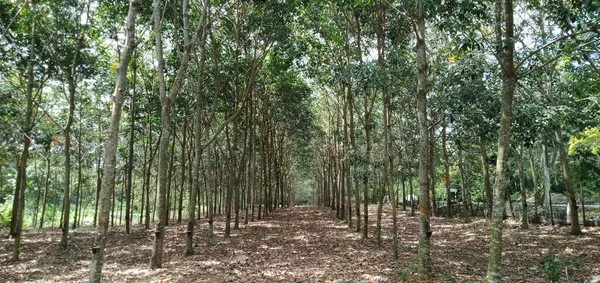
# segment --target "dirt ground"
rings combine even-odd
[[[371,206],[369,239],[363,240],[360,234],[348,229],[347,222],[335,219],[335,211],[323,208],[305,207],[278,210],[266,219],[243,225],[226,240],[223,235],[224,223],[219,217],[216,226],[215,245],[209,246],[205,242],[206,221],[200,222],[200,233],[195,239],[196,256],[183,257],[185,224],[170,225],[167,229],[163,269],[149,270],[153,234],[136,225],[131,235],[124,235],[124,227],[111,229],[103,275],[104,282],[330,282],[337,279],[354,280],[364,282],[417,282],[417,276],[411,272],[416,262],[418,219],[399,209],[400,258],[397,262],[392,257],[391,208],[388,204],[385,209],[382,247],[377,247],[374,238],[376,214],[376,206]],[[564,263],[561,282],[574,282],[586,282],[600,277],[600,228],[584,229],[584,235],[576,237],[568,235],[568,227],[555,227],[532,225],[529,231],[520,230],[517,223],[507,221],[504,227],[503,282],[548,282],[540,265],[541,255],[552,248],[558,259]],[[59,251],[60,229],[31,230],[24,233],[21,262],[10,263],[12,241],[4,237],[0,240],[0,282],[64,282],[87,281],[90,263],[93,228],[77,228],[70,236],[70,250],[66,252]],[[486,273],[489,241],[486,220],[479,219],[464,225],[461,220],[432,217],[432,259],[436,276],[429,282],[482,282]]]

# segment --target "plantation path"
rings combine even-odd
[[[346,222],[335,219],[335,212],[328,209],[305,207],[278,210],[266,219],[241,226],[228,240],[223,237],[223,220],[217,219],[215,245],[207,246],[205,242],[206,221],[200,222],[200,234],[196,239],[196,255],[183,258],[185,224],[168,226],[163,269],[153,270],[148,269],[153,235],[136,225],[133,235],[125,235],[122,228],[114,228],[110,236],[103,279],[108,282],[330,282],[336,279],[350,279],[367,282],[400,282],[404,277],[412,283],[418,278],[409,271],[416,261],[417,245],[417,218],[407,216],[406,212],[399,211],[400,261],[394,261],[391,252],[391,206],[385,208],[383,243],[381,248],[376,246],[373,237],[376,206],[370,206],[371,228],[368,240],[361,240],[361,234],[348,230]],[[531,231],[520,231],[508,223],[505,232],[505,250],[503,259],[505,282],[548,282],[539,265],[541,252],[546,252],[553,241],[557,258],[569,264],[569,279],[573,282],[584,282],[600,274],[600,229],[589,229],[582,237],[571,237],[561,228],[551,228],[533,225]],[[59,250],[60,233],[58,229],[31,230],[24,234],[23,261],[15,264],[9,262],[12,240],[0,239],[0,282],[21,281],[55,282],[62,281],[87,281],[93,228],[79,228],[71,235],[71,249],[67,254]],[[434,232],[432,254],[436,277],[430,282],[441,282],[452,279],[458,282],[481,282],[487,266],[487,225],[484,219],[463,225],[458,219],[434,218],[432,222]]]

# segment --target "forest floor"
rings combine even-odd
[[[416,261],[418,218],[398,210],[400,254],[399,261],[393,261],[391,230],[391,206],[387,205],[384,211],[383,247],[376,247],[374,236],[376,215],[376,205],[370,208],[370,228],[368,240],[361,239],[361,234],[348,229],[347,222],[335,219],[335,211],[314,207],[297,207],[293,209],[279,209],[265,219],[240,226],[240,230],[233,230],[230,239],[224,238],[222,218],[216,220],[215,245],[209,246],[205,242],[206,221],[200,222],[200,234],[196,237],[195,256],[183,257],[185,223],[168,226],[163,264],[163,268],[155,270],[149,269],[153,233],[143,230],[143,226],[135,226],[131,235],[126,235],[122,227],[111,229],[103,274],[104,282],[330,282],[337,279],[356,280],[362,282],[417,282],[417,276],[413,272]],[[568,235],[568,227],[555,227],[532,225],[529,231],[518,230],[518,224],[506,220],[502,264],[503,282],[548,282],[540,263],[543,254],[553,250],[560,264],[561,282],[567,282],[566,269],[569,282],[588,282],[600,278],[600,229],[596,227],[584,229],[584,235],[576,237]],[[91,256],[93,228],[85,227],[74,230],[70,237],[70,248],[66,253],[59,249],[60,229],[47,229],[26,231],[23,236],[22,261],[15,263],[9,262],[13,242],[4,237],[0,241],[0,282],[22,281],[59,282],[87,281]],[[486,273],[489,243],[487,221],[479,218],[465,225],[461,220],[432,217],[432,260],[436,277],[429,282],[482,282]]]

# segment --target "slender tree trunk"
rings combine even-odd
[[[42,204],[41,217],[40,215],[39,229],[42,229],[44,224],[44,220],[46,211],[46,205],[48,193],[48,190],[50,182],[50,169],[51,161],[50,152],[49,154],[46,161],[46,173],[44,191]]]
[[[550,218],[551,225],[555,225],[554,220],[552,203],[551,196],[551,167],[550,163],[548,159],[548,147],[545,140],[542,143],[542,151],[541,155],[544,178],[544,202],[546,219]]]
[[[163,54],[162,37],[162,29],[161,0],[154,0],[153,5],[154,30],[155,40],[155,54],[157,62],[158,86],[161,103],[161,130],[162,136],[159,144],[158,177],[158,185],[156,189],[156,200],[155,205],[158,210],[158,220],[154,232],[154,241],[150,266],[151,269],[162,268],[162,262],[163,244],[167,214],[166,209],[166,198],[168,178],[168,164],[169,156],[168,149],[172,131],[171,110],[173,101],[171,97],[167,96],[164,69],[165,71],[165,62]],[[190,36],[186,32],[185,37]]]
[[[128,150],[127,170],[126,189],[126,203],[125,224],[126,234],[130,234],[131,224],[131,220],[132,190],[132,184],[134,148],[135,139],[134,137],[135,133],[136,99],[136,89],[137,67],[137,59],[134,54],[133,72],[133,76],[132,85],[133,91],[131,96],[130,127]]]
[[[103,176],[102,172],[101,163],[102,154],[100,152],[97,159],[96,168],[96,185],[95,204],[93,222],[93,226],[96,227],[98,222],[98,211],[100,198],[100,194],[102,186],[102,182]],[[99,133],[101,137],[102,135],[102,126],[100,122],[99,130],[100,128]]]
[[[525,176],[523,162],[523,147],[522,143],[519,147],[518,156],[518,170],[520,185],[521,209],[521,229],[525,230],[529,229],[528,222],[528,215],[527,198],[525,180]]]
[[[582,226],[586,227],[586,216],[585,203],[585,199],[584,192],[583,183],[580,183],[580,198],[582,210]]]
[[[579,223],[578,208],[576,202],[575,193],[568,163],[567,156],[562,136],[562,132],[560,124],[556,124],[554,130],[556,141],[556,145],[558,149],[559,156],[564,178],[563,180],[565,184],[567,189],[566,194],[568,203],[571,213],[571,235],[582,235],[581,228]]]
[[[75,106],[76,80],[76,72],[78,64],[79,51],[83,46],[84,34],[82,31],[77,44],[77,49],[74,55],[73,60],[67,75],[69,98],[69,103],[67,123],[64,129],[65,144],[64,148],[65,160],[65,172],[63,208],[63,216],[61,244],[61,248],[65,251],[68,247],[68,235],[69,227],[70,205],[71,193],[70,189],[71,183],[71,173],[70,175],[71,167],[70,153],[71,149],[71,128],[73,123]],[[79,194],[77,197],[77,204],[79,201]],[[76,205],[75,217],[77,213],[77,207]]]
[[[343,132],[344,130],[343,145],[344,157],[343,166],[345,181],[347,200],[346,200],[348,207],[348,228],[353,229],[352,210],[352,182],[349,151],[350,147],[349,142],[349,131],[348,114],[348,110],[349,106],[348,97],[344,98],[343,115]],[[348,83],[347,88],[351,87]],[[343,92],[342,95],[346,95]]]
[[[165,62],[163,54],[162,37],[162,25],[160,4],[162,0],[154,0],[154,26],[156,50],[159,84],[159,90],[162,107],[161,112],[162,122],[161,126],[162,132],[162,137],[160,143],[160,148],[158,172],[157,205],[157,209],[158,221],[156,226],[154,243],[150,267],[153,269],[162,267],[162,259],[164,235],[167,218],[167,206],[166,202],[168,166],[168,144],[170,140],[172,131],[171,110],[173,104],[186,78],[191,53],[194,48],[200,33],[204,28],[204,23],[200,22],[191,41],[190,41],[188,16],[184,17],[183,27],[184,41],[184,51],[179,68],[176,74],[168,95],[167,96],[164,74],[164,70]],[[182,11],[183,15],[187,15],[188,11],[188,1],[184,0],[182,4]]]
[[[362,238],[364,239],[368,238],[368,208],[369,200],[368,196],[370,167],[372,146],[371,133],[371,123],[368,94],[366,89],[363,89],[363,95],[364,113],[363,113],[366,144],[366,150],[363,159],[363,173],[362,177],[363,185],[363,225]],[[364,64],[363,62],[361,40],[361,24],[359,18],[356,16],[358,24],[357,25],[357,43],[360,66],[362,68]],[[365,80],[364,76],[360,78],[363,82]]]
[[[447,217],[452,219],[452,203],[450,187],[450,183],[451,179],[449,167],[450,167],[448,154],[447,149],[447,138],[446,123],[444,123],[442,130],[442,147],[444,159],[444,165],[445,175],[444,182],[445,180],[446,199],[446,203]],[[489,183],[489,178],[488,181]]]
[[[487,154],[486,143],[485,137],[481,136],[479,142],[480,140],[480,151],[481,159],[483,170],[484,183],[485,201],[485,211],[486,217],[491,218],[492,204],[493,199],[492,196],[492,192],[490,179],[489,172],[489,166]]]
[[[23,134],[23,147],[17,169],[17,178],[13,202],[11,221],[10,234],[14,239],[13,253],[11,261],[20,261],[20,251],[25,203],[25,191],[27,187],[27,164],[29,156],[29,148],[31,144],[31,135],[34,125],[34,119],[33,115],[34,105],[33,87],[34,79],[34,69],[33,71],[35,56],[35,40],[36,26],[34,20],[37,8],[37,1],[32,1],[32,7],[29,15],[31,20],[31,37],[27,70],[26,101],[25,117],[22,130]]]
[[[145,230],[150,230],[150,203],[149,199],[150,195],[150,187],[152,166],[155,154],[157,151],[157,145],[155,148],[153,153],[152,138],[152,124],[149,118],[148,120],[148,154],[150,154],[150,157],[147,163],[145,174],[145,185],[143,191],[144,196],[143,197],[143,203],[141,213],[143,210],[144,220],[144,226]],[[158,139],[160,142],[160,135]]]
[[[168,167],[167,180],[166,196],[165,209],[165,225],[168,226],[169,224],[169,217],[171,214],[170,209],[170,205],[173,200],[171,196],[174,165],[175,147],[176,141],[176,137],[174,134],[170,148],[170,154]],[[183,168],[185,166],[185,158],[182,158],[181,163]],[[182,174],[182,179],[185,178],[185,174]],[[186,183],[182,180],[182,184]],[[185,135],[185,128],[184,133]],[[175,129],[172,130],[175,131]]]
[[[416,200],[414,195],[413,186],[413,185],[412,164],[409,164],[408,167],[409,173],[409,177],[408,181],[409,185],[409,198],[411,209],[410,216],[414,216],[415,214],[415,202]]]
[[[430,197],[431,203],[430,212],[430,216],[436,216],[438,206],[436,198],[435,189],[435,182],[434,161],[435,145],[435,141],[434,137],[435,127],[432,127],[429,133],[429,159],[430,157],[429,164],[430,169],[429,171],[430,185],[429,183],[430,191]]]
[[[392,164],[393,166],[391,148],[391,125],[390,121],[391,115],[391,103],[387,85],[387,80],[383,80],[382,83],[381,88],[383,103],[384,140],[385,172],[383,172],[383,184],[379,193],[379,199],[377,215],[376,232],[376,240],[377,246],[381,247],[381,227],[384,198],[384,195],[389,191],[392,177]],[[386,69],[385,64],[385,34],[384,27],[386,23],[386,17],[387,7],[382,0],[377,4],[381,5],[377,11],[377,26],[376,30],[377,38],[377,45],[378,57],[377,61],[379,70],[384,74]]]
[[[470,222],[469,213],[469,207],[468,203],[469,197],[468,188],[466,183],[466,179],[464,167],[464,162],[463,153],[461,149],[459,149],[459,165],[458,163],[461,179],[462,205],[463,203],[462,212],[463,221],[464,223],[468,223]]]
[[[517,77],[514,62],[514,33],[513,0],[505,0],[504,6],[505,28],[505,35],[502,48],[503,52],[501,55],[502,81],[502,97],[501,116],[499,133],[497,157],[491,225],[490,248],[488,266],[486,278],[486,282],[500,282],[501,276],[500,271],[501,267],[502,245],[504,202],[506,190],[508,159],[508,153],[510,141],[513,100],[514,92],[517,81]],[[496,26],[500,25],[502,16],[502,0],[496,0]],[[497,26],[496,30],[501,30]]]
[[[357,136],[354,117],[354,97],[352,91],[352,87],[350,83],[348,86],[347,93],[349,122],[350,138],[350,143],[353,154],[357,154],[356,153],[358,149],[356,140]],[[359,182],[359,178],[355,175],[353,178],[354,187],[353,185],[354,195],[355,214],[356,220],[356,232],[360,232],[361,230],[360,198]],[[351,163],[349,164],[353,167],[357,166],[354,161],[354,158],[350,157]]]
[[[534,218],[533,222],[535,223],[539,223],[538,207],[539,193],[539,192],[535,167],[534,165],[534,161],[533,156],[532,149],[531,146],[528,150],[529,159],[531,172],[532,176],[534,192],[534,203],[535,201],[534,210]]]
[[[117,75],[117,80],[115,90],[112,99],[112,107],[109,131],[105,146],[104,160],[105,168],[99,202],[99,225],[92,249],[93,256],[90,271],[89,282],[97,283],[101,281],[101,273],[103,265],[107,233],[110,204],[110,197],[114,190],[115,180],[116,159],[118,136],[122,107],[126,85],[126,75],[129,62],[136,44],[134,39],[135,31],[135,20],[137,9],[140,3],[139,0],[130,0],[129,8],[126,20],[127,24],[126,33],[126,45],[122,52]]]
[[[110,219],[110,227],[114,227],[115,213],[116,200],[115,196],[115,192],[114,190],[111,196],[112,198],[111,206]]]
[[[428,67],[426,45],[426,37],[425,14],[423,1],[416,1],[416,13],[411,15],[413,27],[416,38],[417,62],[417,86],[416,97],[420,139],[419,146],[420,161],[419,166],[419,185],[420,189],[419,210],[419,238],[418,261],[418,271],[421,278],[426,279],[432,275],[432,265],[430,257],[430,250],[431,246],[430,242],[431,232],[429,220],[430,203],[429,196],[429,179],[431,167],[430,161],[429,138],[428,130],[429,126],[427,117]],[[406,7],[411,7],[408,3]]]
[[[54,191],[53,204],[53,208],[51,220],[51,228],[54,228],[55,219],[57,207],[58,205],[57,200],[58,200],[57,196],[57,192],[56,188],[58,185],[59,184],[54,184],[56,185],[53,185]],[[54,167],[53,170],[54,180],[58,183],[57,172],[56,167]]]
[[[83,159],[82,152],[82,116],[81,114],[82,106],[80,106],[79,111],[79,124],[78,147],[78,162],[77,191],[76,196],[77,194],[75,213],[72,226],[72,230],[76,228],[78,223],[78,219],[80,219],[80,212],[82,204],[81,203],[82,199],[81,195],[82,183],[82,163]]]

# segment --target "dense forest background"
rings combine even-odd
[[[486,1],[436,0],[244,1],[182,0],[166,1],[0,0],[0,222],[13,240],[11,260],[19,261],[23,229],[61,228],[61,248],[69,249],[70,233],[82,226],[96,226],[90,281],[100,280],[109,228],[123,226],[127,235],[135,226],[153,232],[152,268],[161,267],[166,225],[185,222],[185,255],[193,255],[199,219],[208,220],[206,242],[213,243],[215,218],[224,215],[224,238],[243,225],[265,218],[280,208],[307,205],[330,207],[349,228],[381,243],[383,205],[392,203],[394,256],[398,258],[397,208],[419,217],[418,273],[426,278],[433,274],[430,256],[432,233],[431,217],[458,217],[466,224],[479,217],[489,218],[490,251],[487,280],[499,280],[504,218],[520,219],[520,228],[527,229],[530,224],[570,224],[570,235],[580,235],[582,227],[600,224],[600,2],[593,0]],[[376,212],[369,213],[368,204],[379,204]],[[368,223],[376,217],[375,231]]]

